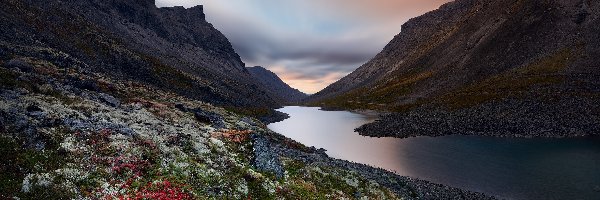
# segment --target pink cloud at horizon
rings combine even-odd
[[[169,6],[182,5],[187,7],[202,4],[209,22],[226,35],[247,66],[262,66],[275,72],[288,84],[307,93],[314,93],[356,69],[377,54],[400,30],[401,25],[410,19],[435,9],[450,0],[302,0],[251,0],[157,0],[157,6]]]

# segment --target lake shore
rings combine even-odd
[[[297,142],[278,133],[274,132],[270,132],[264,136],[258,136],[254,137],[255,142],[260,141],[269,145],[255,150],[260,154],[270,154],[299,160],[307,165],[316,166],[323,168],[342,168],[366,179],[375,181],[378,184],[388,188],[400,196],[405,197],[409,197],[409,199],[495,199],[497,198],[482,193],[469,191],[457,188],[422,180],[399,175],[388,170],[350,161],[329,157],[324,149],[316,149],[315,147],[305,148],[290,148],[290,146],[298,146]]]
[[[508,137],[470,136],[457,135],[434,137],[425,136],[405,138],[382,138],[361,136],[354,132],[354,128],[373,121],[373,118],[350,111],[324,111],[316,107],[302,107],[292,106],[278,110],[289,114],[290,118],[282,122],[269,125],[269,129],[308,146],[315,146],[314,151],[325,152],[334,159],[348,160],[352,163],[361,163],[381,169],[385,169],[401,176],[406,176],[467,190],[482,192],[499,198],[518,199],[547,199],[552,197],[588,199],[596,195],[594,188],[600,186],[599,175],[594,167],[600,160],[598,145],[600,141],[596,138],[536,138],[532,139]],[[556,181],[564,174],[571,174],[566,181]],[[372,174],[369,170],[358,167],[357,171]],[[517,180],[513,174],[521,174]],[[508,184],[519,187],[504,187]],[[319,151],[315,148],[328,149]]]

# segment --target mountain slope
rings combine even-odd
[[[600,126],[597,122],[600,111],[597,105],[600,92],[600,69],[597,63],[600,55],[599,19],[600,3],[593,1],[554,0],[550,1],[514,0],[489,1],[485,0],[459,0],[442,5],[439,9],[410,20],[402,26],[402,31],[374,58],[349,75],[310,98],[314,105],[355,109],[373,109],[399,112],[373,124],[367,125],[358,130],[363,134],[405,137],[417,135],[470,134],[519,135],[533,136],[575,135],[598,134],[594,129]],[[560,113],[553,110],[554,105],[563,109]]]
[[[247,68],[251,75],[259,82],[269,91],[273,93],[285,101],[291,103],[298,102],[307,97],[308,95],[298,90],[291,87],[284,82],[274,73],[260,66],[251,67]]]
[[[402,176],[380,169],[328,157],[323,151],[307,147],[270,130],[258,120],[233,113],[206,103],[134,81],[114,79],[100,73],[88,72],[71,64],[64,68],[47,61],[24,58],[0,64],[0,184],[0,199],[278,199],[349,199],[353,198],[386,199],[494,199],[485,195]],[[102,84],[99,89],[89,82],[77,84],[66,78],[66,74],[75,75],[84,80],[94,80]]]
[[[3,1],[0,11],[0,24],[3,31],[0,35],[0,58],[7,60],[20,57],[28,57],[50,61],[58,66],[76,65],[91,72],[99,72],[115,78],[134,80],[153,85],[183,95],[218,105],[237,107],[249,107],[266,108],[279,106],[270,94],[251,78],[239,56],[234,50],[226,37],[205,20],[202,6],[186,9],[182,7],[166,8],[156,8],[154,0],[128,0],[114,1],[92,0],[81,1],[31,0],[9,0]]]

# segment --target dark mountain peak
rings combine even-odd
[[[154,0],[111,0],[113,1],[109,1],[113,4],[120,4],[118,3],[133,5],[137,5],[142,6],[148,8],[155,8],[156,6],[156,1]]]
[[[484,126],[504,128],[511,125],[499,124],[502,120],[507,119],[541,130],[567,135],[573,133],[567,129],[582,133],[591,133],[583,127],[593,127],[575,123],[563,124],[561,118],[574,121],[596,120],[600,110],[591,111],[585,105],[596,105],[599,100],[600,88],[598,61],[600,54],[599,43],[600,3],[593,1],[569,0],[538,1],[530,0],[456,0],[442,6],[438,9],[412,19],[403,25],[401,30],[379,54],[350,74],[311,97],[310,101],[322,106],[393,111],[401,113],[414,112],[419,116],[426,116],[424,110],[449,109],[449,119],[456,119],[455,127],[471,127],[465,119],[490,122]],[[577,113],[577,115],[559,117],[548,110],[541,109],[541,105],[559,108],[567,113]],[[440,112],[429,113],[419,124],[433,124],[423,123],[445,115]],[[528,132],[530,136],[540,133],[536,131],[529,131],[519,127],[505,132],[518,133]],[[402,120],[407,118],[398,117],[387,120],[391,123],[403,127]],[[494,113],[489,111],[495,109],[502,110],[502,119],[493,119]],[[544,116],[542,122],[527,118],[531,116]],[[528,116],[521,115],[524,110],[531,110]],[[442,127],[438,130],[452,130],[452,127]],[[381,133],[390,133],[388,130],[377,129]],[[553,127],[552,124],[561,124],[562,128]],[[459,133],[477,132],[473,129]],[[392,126],[389,130],[401,130]],[[410,130],[406,132],[422,132]]]
[[[289,103],[298,102],[309,96],[304,93],[298,90],[291,87],[279,78],[276,74],[269,70],[263,67],[259,66],[249,67],[247,68],[251,75],[259,82],[269,91],[283,100]]]
[[[470,8],[477,0],[462,0],[445,3],[436,10],[428,12],[420,16],[409,19],[406,23],[401,26],[402,32],[399,34],[407,34],[413,30],[423,28],[435,28],[433,27],[428,27],[442,22],[448,23],[448,19],[445,17],[456,15],[460,15]]]
[[[279,77],[273,72],[261,66],[256,66],[252,67],[249,67],[247,68],[249,72],[253,72],[264,73],[265,75],[269,75],[273,78],[275,78],[279,79]]]
[[[191,13],[203,14],[201,15],[204,16],[204,12],[203,10],[204,6],[202,5],[198,5],[185,9]]]
[[[149,13],[157,9],[156,5],[154,0],[112,0],[108,1],[102,0],[94,0],[90,1],[70,1],[69,4],[87,4],[92,3],[100,7],[103,7],[109,9],[116,9],[119,13],[124,14],[133,15],[137,15],[145,13]]]
[[[171,15],[179,17],[180,19],[184,19],[187,21],[200,21],[205,22],[205,14],[203,10],[203,5],[196,5],[198,6],[191,7],[186,9],[185,7],[181,6],[169,7],[165,7],[159,8],[161,11],[171,13]]]
[[[266,70],[264,71],[268,70],[261,66],[255,66],[253,67],[247,67],[250,68],[254,68],[258,70]]]
[[[153,0],[5,0],[0,7],[0,23],[3,30],[0,34],[0,38],[5,44],[0,44],[0,54],[12,56],[10,57],[0,55],[0,62],[15,57],[35,57],[62,65],[66,65],[62,58],[56,58],[34,51],[41,48],[63,53],[77,60],[91,72],[103,74],[114,78],[138,81],[169,91],[214,104],[227,106],[260,108],[279,107],[273,96],[256,82],[246,70],[242,61],[226,37],[219,31],[206,21],[202,6],[196,6],[187,9],[183,7],[158,8]]]

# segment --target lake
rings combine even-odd
[[[481,192],[501,198],[516,199],[600,199],[600,138],[534,139],[467,136],[421,137],[404,139],[390,138],[374,138],[361,136],[353,130],[361,125],[375,120],[377,116],[370,116],[344,111],[323,111],[313,107],[302,107],[290,106],[278,110],[290,115],[290,119],[268,125],[270,129],[306,145],[326,149],[328,155],[332,157],[366,164],[390,170],[404,176],[408,176],[473,191]]]

